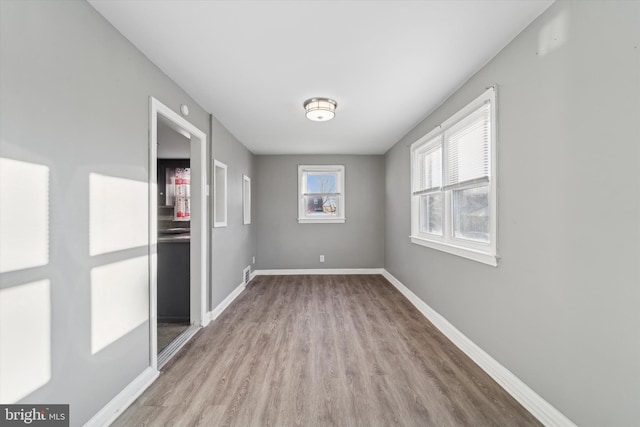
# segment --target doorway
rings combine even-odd
[[[150,253],[149,260],[150,282],[149,287],[150,303],[150,366],[157,371],[206,323],[206,250],[207,246],[206,221],[207,216],[206,135],[185,119],[154,98],[150,97],[149,144],[150,159],[149,194],[149,225]],[[183,152],[176,155],[183,163],[173,165],[173,177],[175,185],[176,171],[181,174],[180,183],[182,185],[188,168],[189,180],[189,187],[181,190],[183,196],[187,190],[190,198],[178,208],[171,207],[172,216],[179,221],[167,221],[167,209],[159,208],[161,202],[166,206],[167,191],[160,191],[160,182],[167,179],[167,169],[170,169],[163,160],[159,161],[159,143],[163,134],[169,131],[174,132],[184,139]],[[168,293],[175,292],[180,301],[176,310],[167,312],[166,307],[162,308],[164,318],[159,316],[159,302],[166,301],[166,295],[161,296],[160,301],[158,284],[164,285],[166,277],[159,278],[159,274],[166,274],[170,270],[164,271],[158,267],[159,261],[164,264],[168,255],[184,271],[179,277],[168,280],[182,285],[183,289],[173,289]],[[175,330],[180,329],[175,336],[166,337],[167,330],[162,331],[161,343],[166,339],[170,339],[170,343],[161,348],[164,344],[159,345],[158,322],[168,323],[184,323],[183,327],[170,329]],[[181,234],[182,242],[177,243],[182,248],[172,247],[169,255],[165,248],[159,250],[160,245],[164,245],[167,234],[172,233]],[[175,313],[177,322],[166,322],[167,313]],[[163,220],[162,233],[159,238],[159,216]],[[175,186],[171,186],[173,191],[171,203],[176,203]],[[167,231],[166,223],[177,225],[174,230]],[[166,294],[167,289],[162,288],[161,293]],[[184,216],[188,212],[188,222]],[[167,157],[166,152],[160,157]]]
[[[157,281],[157,352],[161,365],[166,353],[170,351],[183,334],[191,326],[190,311],[190,162],[190,135],[182,135],[165,124],[161,116],[158,121],[158,159],[157,163],[158,221],[158,234],[157,257],[158,262]]]

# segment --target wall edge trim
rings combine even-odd
[[[455,345],[474,361],[477,365],[496,381],[506,391],[543,424],[549,427],[577,427],[573,422],[533,390],[521,380],[466,336],[441,315],[434,310],[384,268],[382,275],[395,287],[437,328]]]
[[[150,367],[148,367],[121,391],[89,420],[84,425],[84,427],[97,427],[108,426],[112,423],[158,378],[160,372]]]

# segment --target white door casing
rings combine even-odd
[[[155,98],[150,96],[149,141],[149,259],[150,359],[150,368],[157,370],[157,231],[157,149],[158,145],[157,136],[158,117],[161,116],[175,126],[191,135],[191,165],[191,210],[190,269],[190,320],[192,325],[205,326],[207,322],[206,310],[207,248],[207,175],[206,134],[197,128],[185,119]]]

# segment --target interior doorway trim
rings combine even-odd
[[[149,213],[149,270],[150,366],[153,370],[158,370],[157,337],[157,216],[157,157],[158,137],[157,128],[159,116],[167,120],[171,126],[188,133],[191,137],[191,207],[190,272],[190,321],[193,326],[206,326],[207,319],[206,315],[207,241],[207,171],[206,134],[175,112],[155,98],[150,96],[149,103]]]

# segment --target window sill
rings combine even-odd
[[[346,219],[344,218],[326,219],[316,219],[302,218],[298,218],[298,223],[302,224],[321,223],[345,223]]]
[[[433,241],[413,236],[410,236],[411,242],[420,245],[465,258],[496,267],[498,262],[498,257],[488,253],[478,251],[471,249]]]

